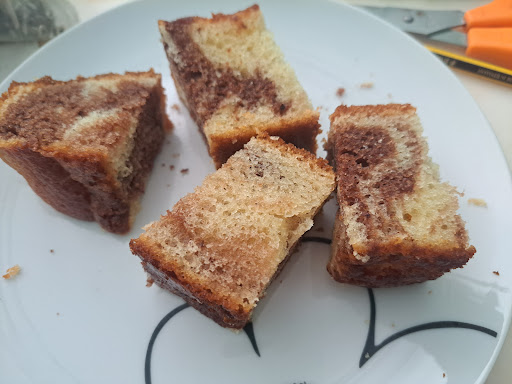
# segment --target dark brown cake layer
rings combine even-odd
[[[134,141],[134,147],[128,162],[132,172],[127,176],[120,179],[120,188],[107,195],[102,192],[93,195],[93,204],[96,221],[112,232],[125,233],[131,228],[130,218],[134,214],[132,210],[137,208],[132,206],[132,202],[137,200],[144,193],[147,179],[151,171],[154,160],[160,150],[164,137],[164,133],[162,121],[166,113],[160,109],[160,100],[164,96],[161,90],[155,89],[148,97],[139,116]]]
[[[397,267],[395,263],[377,264],[367,266],[363,266],[350,264],[338,263],[334,268],[332,264],[328,264],[328,271],[335,280],[339,282],[354,285],[371,288],[377,288],[394,287],[424,282],[428,280],[435,280],[445,273],[450,271],[453,267],[448,267],[444,269],[439,269],[438,265],[433,265],[422,267],[413,264],[406,267]]]
[[[144,261],[144,253],[138,248],[132,246],[132,251],[137,252],[143,261],[142,264],[145,270],[158,286],[171,292],[181,297],[190,305],[204,315],[210,318],[223,327],[235,329],[242,329],[250,318],[250,313],[244,312],[237,313],[229,310],[220,305],[193,295],[185,282],[180,281],[178,277],[171,271],[164,271],[158,267],[158,261],[154,260],[150,263]]]
[[[78,182],[72,179],[68,171],[60,165],[58,161],[52,158],[46,157],[28,148],[15,148],[9,149],[0,149],[0,156],[7,164],[13,168],[25,178],[32,190],[46,202],[61,213],[68,215],[77,219],[91,221],[95,219],[90,206],[91,198],[88,189]]]

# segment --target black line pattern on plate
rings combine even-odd
[[[469,329],[485,333],[493,337],[497,337],[497,332],[485,327],[468,323],[456,321],[441,321],[425,323],[402,330],[390,336],[377,345],[375,343],[376,311],[375,297],[371,288],[367,288],[370,304],[370,319],[368,332],[365,344],[360,359],[359,365],[360,369],[375,353],[390,343],[406,335],[417,332],[426,330],[446,328],[460,328]],[[164,317],[158,324],[153,332],[148,345],[145,362],[145,384],[151,384],[151,359],[153,347],[156,339],[161,330],[169,320],[184,309],[188,308],[189,304],[185,303],[175,308]],[[254,331],[253,323],[249,321],[243,329],[249,339],[254,351],[261,358]],[[331,245],[331,239],[311,236],[302,238],[302,242],[314,242]]]
[[[145,363],[145,384],[152,384],[151,375],[151,360],[153,347],[157,337],[163,328],[169,320],[184,309],[190,307],[190,304],[184,303],[171,311],[158,323],[153,332],[150,339],[147,350],[146,354]],[[261,357],[255,336],[252,322],[248,322],[243,329],[247,335],[252,346],[254,350],[258,357]]]
[[[257,343],[254,332],[253,324],[254,323],[250,322],[246,324],[244,328],[243,328],[250,341],[255,353],[256,353],[258,357],[261,357]]]
[[[367,288],[370,302],[370,320],[367,338],[360,358],[359,365],[360,368],[377,352],[388,344],[400,338],[409,334],[425,330],[445,328],[463,328],[483,332],[493,337],[497,337],[497,332],[485,327],[463,322],[455,321],[439,321],[426,323],[411,327],[395,333],[384,340],[380,344],[375,345],[376,308],[375,300],[372,288]]]
[[[189,304],[185,303],[175,308],[164,317],[158,324],[154,330],[151,336],[148,346],[146,354],[145,363],[145,384],[151,384],[151,360],[153,347],[156,339],[158,335],[167,322],[173,317],[184,309],[188,308]]]

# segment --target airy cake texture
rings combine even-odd
[[[278,138],[265,135],[252,139],[217,171],[207,177],[195,191],[181,199],[169,213],[145,227],[145,233],[130,242],[131,251],[141,258],[143,266],[157,284],[184,298],[189,304],[224,327],[241,329],[251,317],[252,311],[270,283],[283,266],[293,248],[299,239],[313,224],[313,218],[335,187],[334,173],[327,162]]]
[[[124,233],[129,230],[137,209],[138,199],[144,191],[145,183],[164,136],[164,129],[173,127],[165,114],[165,98],[161,84],[161,76],[151,71],[146,72],[102,75],[68,81],[58,81],[45,77],[30,83],[13,83],[0,99],[0,157],[23,176],[32,188],[41,198],[60,212],[82,220],[96,220],[105,230],[116,233]]]
[[[326,148],[334,163],[337,177],[337,196],[340,208],[335,224],[331,259],[328,265],[328,271],[337,281],[369,287],[383,287],[404,285],[437,278],[451,269],[464,266],[475,252],[475,248],[468,245],[468,238],[463,221],[457,213],[458,201],[456,188],[439,181],[438,167],[428,156],[427,142],[422,136],[422,128],[414,107],[409,105],[389,104],[372,106],[339,106],[331,116],[331,128]]]
[[[319,131],[319,113],[313,109],[306,94],[298,82],[292,68],[285,62],[281,51],[274,41],[272,35],[266,28],[260,8],[256,5],[232,15],[216,14],[210,19],[195,17],[179,19],[173,22],[159,21],[159,27],[175,84],[180,97],[206,138],[210,154],[218,168],[235,152],[243,147],[251,137],[263,132],[279,136],[285,140],[314,153],[316,149],[316,137]]]

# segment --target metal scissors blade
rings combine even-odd
[[[413,33],[427,36],[465,24],[464,17],[464,12],[460,11],[419,10],[387,7],[383,7],[361,6],[360,8],[364,9],[372,13],[389,22],[405,32]]]

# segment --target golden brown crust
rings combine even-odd
[[[401,261],[363,266],[339,262],[335,265],[329,262],[327,269],[333,278],[339,282],[371,288],[379,288],[403,286],[437,279],[450,270],[466,263],[469,258],[454,260],[451,258],[443,260],[438,259],[432,264],[424,263],[420,264],[411,262],[407,263]]]
[[[330,117],[331,124],[335,123],[336,119],[340,117],[346,117],[348,116],[360,118],[369,117],[376,115],[384,117],[389,116],[400,116],[404,114],[408,115],[416,113],[416,108],[409,104],[390,104],[374,105],[348,106],[343,104],[338,106]]]
[[[145,242],[143,237],[130,240],[130,248],[134,254],[138,255],[142,260],[141,264],[145,270],[161,288],[166,289],[181,297],[190,305],[222,326],[227,328],[240,329],[250,320],[250,311],[239,310],[238,304],[231,301],[228,298],[217,295],[192,276],[182,274],[176,271],[176,266],[170,266],[162,264],[161,260],[165,260],[165,256],[149,243]]]
[[[265,132],[271,136],[277,136],[299,148],[304,149],[312,153],[316,153],[317,147],[316,137],[320,130],[320,126],[317,113],[310,116],[305,116],[300,119],[296,119],[288,121],[284,121],[278,125],[255,126],[247,129],[241,128],[235,132],[227,132],[223,134],[210,135],[209,139],[210,141],[209,152],[217,168],[226,162],[231,155],[241,149],[253,136],[257,136],[259,132]]]

